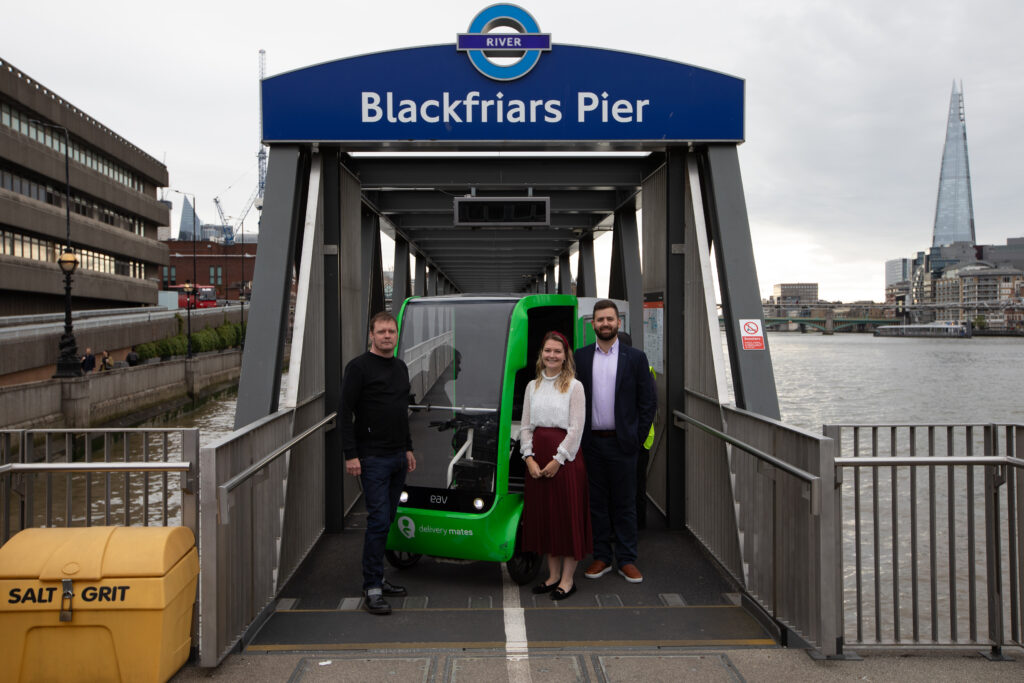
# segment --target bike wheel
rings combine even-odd
[[[533,582],[537,575],[541,566],[542,555],[536,553],[522,550],[520,546],[520,536],[517,532],[514,554],[506,564],[507,569],[511,578],[519,585],[523,585]]]
[[[385,550],[385,557],[392,566],[399,569],[411,568],[418,563],[422,556],[421,554],[402,551]]]

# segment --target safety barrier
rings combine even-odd
[[[1023,645],[1024,620],[1024,426],[983,424],[899,424],[877,425],[837,424],[823,427],[837,445],[843,516],[842,528],[846,643],[858,646],[989,646],[991,658],[999,658],[1006,644]]]
[[[824,656],[841,656],[843,647],[841,635],[842,611],[838,538],[838,510],[833,485],[833,444],[831,440],[687,391],[687,414],[674,410],[674,426],[686,429],[687,526],[743,588],[783,644],[813,648]]]
[[[214,667],[268,615],[276,596],[324,531],[324,430],[335,418],[334,412],[323,418],[323,393],[319,394],[293,408],[284,409],[254,422],[200,449],[199,463],[203,475],[200,485],[200,573],[199,596],[201,615],[198,634],[199,666]]]
[[[56,430],[10,430],[0,432],[0,545],[22,529],[34,527],[112,525],[162,526],[183,525],[196,530],[195,478],[198,474],[199,429],[166,429],[126,428],[114,430],[98,429]]]

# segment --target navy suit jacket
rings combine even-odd
[[[648,359],[642,351],[626,345],[620,341],[618,347],[618,359],[615,386],[615,421],[617,440],[624,455],[634,455],[638,453],[647,437],[657,409],[657,398],[654,380],[650,372]],[[591,432],[592,426],[593,364],[596,345],[591,344],[576,351],[574,357],[576,365],[577,378],[584,386],[586,401],[586,423],[582,442],[584,453],[594,438]]]

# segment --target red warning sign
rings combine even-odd
[[[765,350],[762,324],[760,320],[756,319],[740,319],[739,322],[741,332],[742,350]]]

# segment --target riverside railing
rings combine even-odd
[[[926,647],[989,646],[989,656],[999,658],[1006,644],[1024,645],[1024,440],[1024,426],[981,424],[902,424],[868,425],[826,425],[823,432],[837,443],[836,468],[842,486],[845,641],[866,648],[874,645]]]
[[[250,424],[200,449],[200,467],[203,475],[200,487],[200,594],[201,617],[198,634],[199,666],[214,667],[270,614],[276,596],[324,531],[324,431],[335,418],[334,412],[324,417],[322,392],[293,408],[284,409]]]
[[[0,432],[0,545],[22,529],[37,527],[65,527],[103,525],[148,526],[185,525],[196,531],[195,481],[198,474],[199,429],[165,429],[127,428],[118,430],[96,429],[17,430]]]
[[[721,430],[679,410],[673,412],[675,426],[688,429],[687,444],[688,526],[715,557],[728,557],[738,549],[739,559],[727,567],[761,612],[768,616],[784,645],[809,647],[828,657],[842,654],[842,609],[836,522],[836,501],[832,483],[832,440],[718,402],[688,390],[687,407],[709,421],[718,417],[722,423]],[[719,496],[723,485],[732,493]],[[722,508],[719,513],[709,512],[714,507]]]

